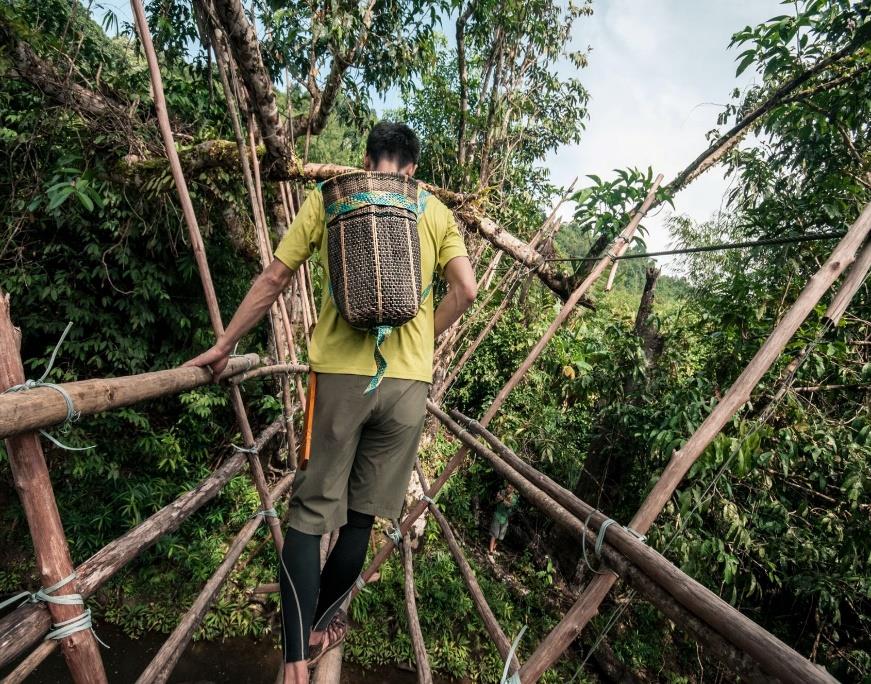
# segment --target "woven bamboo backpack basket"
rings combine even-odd
[[[419,183],[409,176],[379,172],[351,172],[328,180],[321,185],[327,221],[327,256],[332,296],[341,315],[352,327],[373,331],[379,328],[400,326],[417,316],[422,299],[420,245],[417,223],[419,208]]]

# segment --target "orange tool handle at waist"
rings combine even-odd
[[[317,390],[317,374],[310,370],[307,391],[306,408],[304,420],[304,429],[300,457],[298,466],[301,470],[305,470],[310,460],[313,428],[313,424]]]

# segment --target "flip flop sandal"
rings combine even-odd
[[[322,657],[329,651],[336,647],[343,642],[347,634],[348,628],[348,616],[344,610],[339,610],[332,618],[325,632],[324,640],[320,644],[310,647],[308,661],[308,668],[314,668]],[[336,635],[332,640],[331,635]]]

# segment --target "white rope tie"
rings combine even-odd
[[[74,323],[70,321],[64,330],[52,353],[46,368],[41,377],[36,380],[27,379],[24,383],[13,385],[1,393],[15,393],[43,387],[53,390],[60,394],[65,404],[67,413],[65,418],[62,422],[63,429],[67,429],[70,424],[77,421],[80,417],[80,412],[76,411],[73,401],[67,391],[60,385],[44,381],[52,369],[59,350]],[[71,447],[64,444],[44,430],[39,430],[40,434],[60,448],[70,451],[81,451],[93,449],[95,445],[83,447]]]
[[[84,599],[80,593],[72,593],[54,597],[53,592],[59,589],[77,578],[77,574],[74,572],[47,588],[41,588],[33,593],[24,591],[0,603],[0,610],[20,600],[20,605],[27,603],[50,603],[58,605],[79,605],[84,606]],[[83,612],[79,615],[52,625],[53,629],[46,635],[45,639],[58,640],[63,639],[81,631],[91,630],[98,642],[105,647],[110,648],[96,634],[93,629],[91,609],[85,607]]]

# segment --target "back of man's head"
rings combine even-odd
[[[407,124],[393,122],[384,120],[377,123],[371,130],[368,137],[366,147],[366,153],[374,169],[381,161],[391,161],[401,168],[413,165],[417,166],[420,152],[420,143],[414,131]]]

